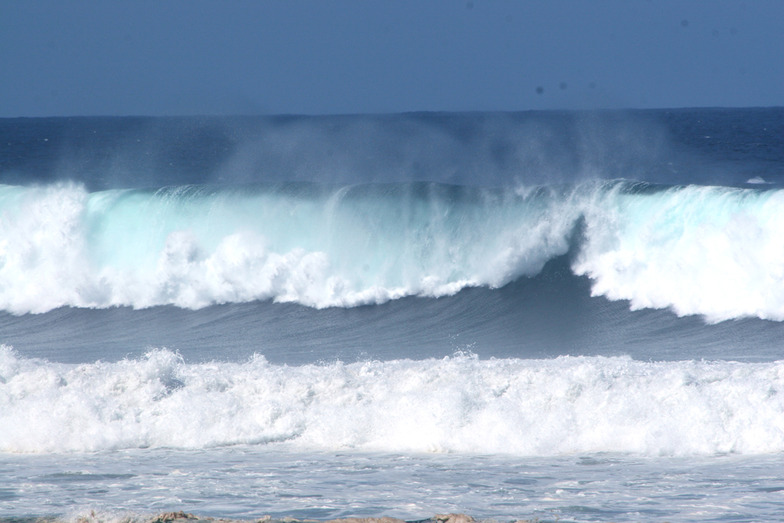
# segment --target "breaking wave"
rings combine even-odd
[[[784,191],[706,186],[657,186],[616,181],[502,190],[473,188],[429,183],[332,186],[297,184],[234,187],[184,186],[152,190],[131,189],[89,192],[79,185],[0,186],[0,308],[14,313],[45,312],[61,306],[99,308],[122,306],[142,308],[166,304],[197,309],[211,304],[260,300],[297,303],[318,308],[376,304],[406,296],[444,297],[469,286],[501,287],[519,278],[537,275],[547,261],[570,252],[573,272],[592,278],[594,294],[613,300],[629,300],[631,308],[669,308],[679,315],[703,315],[709,322],[748,316],[784,320]]]

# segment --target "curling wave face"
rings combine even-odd
[[[43,312],[62,306],[100,308],[123,306],[139,308],[168,304],[193,309],[213,304],[265,300],[296,303],[319,308],[376,304],[405,296],[443,297],[470,286],[500,287],[522,277],[536,276],[547,261],[571,252],[573,272],[592,278],[594,294],[629,301],[632,308],[670,308],[679,315],[700,314],[710,321],[749,316],[784,320],[784,191],[704,186],[656,186],[615,181],[507,190],[483,189],[427,183],[341,186],[298,184],[233,187],[185,186],[151,190],[116,190],[92,192],[73,184],[34,187],[0,186],[0,308],[14,313]]]

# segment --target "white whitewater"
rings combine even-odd
[[[331,451],[346,449],[389,452],[448,452],[529,456],[614,452],[648,456],[712,455],[722,453],[750,454],[784,452],[784,362],[758,363],[710,362],[639,362],[626,357],[562,357],[545,360],[493,359],[459,356],[436,360],[400,360],[294,366],[271,365],[260,355],[244,363],[186,363],[171,351],[153,351],[141,360],[70,365],[21,358],[5,346],[0,355],[0,452],[42,453],[144,448],[202,449],[242,444],[270,445],[285,444],[288,449]]]

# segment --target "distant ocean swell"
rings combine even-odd
[[[0,348],[0,452],[40,453],[159,447],[196,449],[239,444],[263,445],[280,443],[302,450],[354,449],[391,452],[453,452],[551,455],[566,453],[620,452],[647,455],[695,455],[784,452],[784,362],[756,363],[712,362],[639,362],[627,357],[562,357],[546,360],[482,359],[460,355],[441,359],[376,361],[276,367],[259,355],[243,363],[186,363],[171,351],[155,350],[140,359],[72,365],[21,358],[9,347]]]
[[[79,185],[0,186],[0,308],[14,313],[43,312],[62,306],[101,308],[116,306],[147,307],[166,304],[195,309],[216,303],[268,300],[299,303],[318,308],[375,304],[405,296],[444,296],[469,286],[500,287],[519,278],[536,275],[547,261],[570,252],[573,272],[592,278],[593,294],[630,301],[631,308],[670,308],[679,315],[699,314],[712,321],[749,316],[784,321],[784,191],[703,186],[654,186],[617,181],[506,190],[481,189],[435,184],[328,186],[292,184],[231,188],[188,186],[151,190],[114,190],[90,193]]]

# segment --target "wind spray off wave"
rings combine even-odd
[[[573,272],[592,278],[594,294],[630,301],[632,308],[670,308],[680,315],[699,314],[712,321],[747,316],[784,320],[784,242],[778,232],[784,228],[784,191],[701,186],[661,187],[618,181],[510,190],[481,189],[435,184],[328,186],[294,184],[224,188],[185,186],[156,190],[115,190],[90,193],[75,184],[34,187],[1,186],[0,191],[0,308],[16,313],[43,312],[62,306],[101,308],[115,306],[147,307],[168,304],[194,309],[217,303],[271,300],[317,307],[343,307],[380,303],[405,296],[444,296],[470,286],[500,287],[522,277],[537,275],[547,261],[571,251]]]

